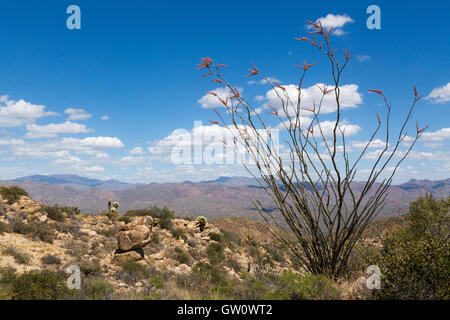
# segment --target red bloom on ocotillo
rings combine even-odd
[[[250,74],[246,76],[248,77],[252,76],[257,75],[259,71],[258,70],[254,64],[252,62],[252,65],[254,69],[249,69]]]
[[[368,89],[369,92],[372,92],[377,93],[381,95],[383,95],[383,92],[380,90],[372,89]]]

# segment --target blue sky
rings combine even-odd
[[[355,106],[344,113],[346,123],[360,128],[350,137],[355,143],[365,141],[372,124],[376,123],[375,111],[383,110],[378,95],[368,94],[367,89],[381,89],[392,102],[394,123],[398,123],[411,104],[414,84],[425,98],[418,104],[414,116],[421,124],[430,126],[410,158],[404,163],[396,181],[400,183],[411,178],[426,179],[441,179],[450,177],[450,79],[449,4],[441,1],[377,1],[381,11],[381,30],[368,30],[366,7],[375,3],[363,1],[284,1],[227,1],[129,1],[125,2],[95,1],[59,1],[3,1],[0,6],[0,180],[33,174],[73,173],[105,179],[113,178],[131,182],[157,182],[212,179],[222,175],[244,175],[241,165],[174,165],[170,158],[171,142],[180,127],[191,132],[195,121],[203,121],[203,126],[213,127],[207,120],[215,118],[212,109],[199,102],[207,91],[219,88],[202,77],[196,66],[202,57],[207,56],[230,66],[226,71],[226,77],[243,91],[246,97],[258,107],[267,103],[268,86],[250,82],[246,75],[253,62],[266,76],[275,78],[285,85],[295,83],[300,72],[293,65],[306,61],[318,63],[308,75],[305,86],[312,87],[318,83],[330,83],[329,66],[312,47],[293,39],[307,34],[305,21],[328,17],[347,17],[333,41],[338,48],[352,48],[351,62],[344,74],[343,84],[358,86],[348,94]],[[81,30],[69,30],[66,26],[66,8],[73,3],[81,8]],[[364,159],[362,170],[370,163],[370,159]],[[413,121],[409,133],[416,128]]]

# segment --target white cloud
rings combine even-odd
[[[450,82],[445,85],[441,87],[435,88],[432,91],[425,99],[430,100],[433,104],[444,103],[450,101]]]
[[[91,118],[92,115],[88,113],[83,109],[77,108],[78,109],[73,108],[69,108],[65,110],[64,113],[69,115],[69,118],[68,116],[67,120],[72,121],[76,121],[85,120]]]
[[[102,117],[101,115],[101,120],[109,120],[109,116],[107,115],[103,115]]]
[[[357,108],[359,104],[362,104],[362,96],[358,91],[358,87],[356,84],[340,85],[340,105],[341,109],[353,108]],[[318,83],[308,88],[303,88],[301,92],[302,94],[302,101],[301,99],[302,108],[313,108],[313,101],[317,107],[322,96],[321,88],[325,87],[323,83]],[[327,89],[333,91],[324,97],[321,108],[321,114],[335,112],[337,108],[334,91],[332,86],[327,86]],[[281,101],[278,95],[284,99],[285,103],[287,103],[287,99],[285,97],[285,93],[279,88],[269,90],[266,94],[267,104],[277,107],[281,107]],[[296,107],[299,91],[296,85],[291,84],[283,86],[286,90],[286,93],[290,100]],[[295,114],[294,108],[291,103],[289,110],[288,110],[291,115]]]
[[[348,23],[353,23],[354,21],[352,18],[347,15],[335,15],[330,13],[325,16],[320,18],[316,20],[316,23],[320,22],[322,25],[323,29],[327,31],[331,29],[333,26],[333,34],[338,36],[342,35],[346,33],[342,29],[343,26]],[[307,26],[308,30],[313,28],[312,24]]]
[[[225,107],[222,103],[218,98],[223,99],[221,100],[227,101],[227,98],[234,95],[229,88],[224,87],[224,88],[219,87],[209,92],[217,93],[217,97],[208,93],[198,100],[202,108],[206,108]],[[236,88],[241,92],[244,90],[241,88]]]
[[[258,81],[254,80],[251,80],[247,82],[249,85],[260,84],[262,85],[269,84],[268,81],[273,82],[271,83],[276,83],[280,84],[282,82],[276,78],[272,77],[267,77]]]
[[[71,138],[63,138],[60,143],[67,148],[78,150],[94,149],[99,150],[97,149],[117,148],[121,148],[124,146],[120,139],[116,137],[104,137],[101,136],[97,137],[88,137],[83,139]]]
[[[373,139],[368,147],[369,148],[378,148],[376,149],[384,148],[386,144],[386,142],[381,140],[382,139]],[[364,149],[366,146],[368,142],[369,141],[360,142],[362,141],[354,141],[350,144],[352,144],[352,146],[358,149]],[[389,148],[389,145],[388,146]]]
[[[34,123],[38,119],[42,117],[49,116],[58,115],[53,112],[47,112],[44,105],[34,105],[21,99],[17,101],[11,100],[6,96],[0,96],[0,127],[13,127],[20,126],[25,124]]]
[[[360,131],[361,129],[358,125],[350,124],[344,121],[339,124],[339,125],[336,133],[338,137],[341,137],[341,129],[345,137],[351,136],[354,135]],[[322,121],[321,123],[320,121],[320,126],[325,137],[332,137],[333,135],[334,128],[336,123],[335,121]],[[318,124],[314,125],[314,134],[316,135],[320,135],[320,131],[319,126]]]
[[[23,145],[25,144],[24,140],[20,139],[16,139],[12,138],[14,139],[0,139],[0,146],[17,145]]]
[[[370,56],[366,55],[362,55],[358,54],[356,56],[357,60],[361,62],[365,62],[370,61]]]
[[[52,123],[47,125],[43,125],[31,124],[27,125],[26,128],[28,132],[25,137],[28,138],[50,138],[55,137],[59,134],[70,133],[74,134],[75,133],[87,133],[93,131],[89,129],[84,125],[68,121],[65,122],[56,124]]]
[[[131,154],[139,155],[144,153],[142,148],[140,147],[136,147],[130,150],[129,151],[130,155]]]
[[[448,139],[450,139],[450,128],[443,128],[439,130],[434,132],[424,132],[421,138],[421,140],[426,141],[442,141]]]
[[[119,159],[118,162],[119,165],[130,166],[136,165],[144,163],[145,159],[144,157],[140,156],[136,157],[130,156],[126,156]]]

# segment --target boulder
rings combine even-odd
[[[118,232],[117,237],[118,249],[122,252],[124,252],[138,249],[143,247],[150,243],[151,239],[151,229],[144,225],[128,226],[127,224],[127,229],[122,231]]]
[[[129,251],[127,252],[114,254],[113,261],[113,263],[118,264],[123,264],[129,262],[135,262],[144,259],[144,257],[142,253],[137,251]]]

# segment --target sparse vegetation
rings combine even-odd
[[[61,263],[61,259],[58,257],[54,255],[49,254],[47,255],[46,255],[41,258],[41,262],[46,265],[60,265]]]
[[[0,296],[2,299],[13,300],[61,300],[73,298],[77,291],[68,289],[66,282],[65,274],[61,273],[55,273],[45,270],[40,272],[30,271],[19,275],[12,270],[6,270],[0,273]]]
[[[12,186],[8,187],[4,186],[0,186],[0,195],[5,199],[11,204],[19,200],[21,196],[29,196],[29,194],[23,189],[17,186]]]
[[[2,253],[6,255],[11,256],[14,258],[17,263],[22,264],[27,264],[29,263],[31,258],[30,257],[27,253],[23,252],[17,248],[13,246],[7,246],[3,249]]]
[[[100,278],[87,279],[84,284],[83,291],[85,295],[88,299],[97,300],[109,300],[114,292],[114,288],[112,284],[105,280]]]

